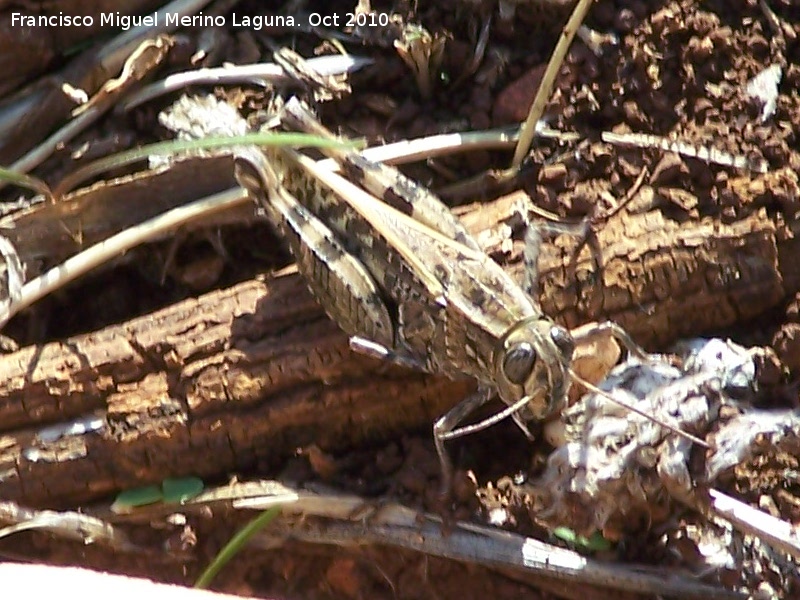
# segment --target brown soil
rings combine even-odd
[[[651,133],[769,161],[770,168],[797,171],[800,163],[793,124],[800,122],[800,103],[794,91],[800,81],[800,10],[789,0],[771,2],[783,26],[775,32],[756,1],[692,0],[665,1],[598,0],[586,22],[593,30],[615,33],[621,42],[597,56],[576,39],[561,71],[546,115],[552,128],[579,133],[588,141],[570,149],[549,141],[538,144],[519,184],[543,208],[567,216],[583,216],[606,197],[622,198],[646,165],[667,201],[663,212],[688,218],[713,216],[732,221],[761,207],[794,215],[799,201],[790,187],[761,189],[728,169],[650,149],[620,149],[613,152],[598,142],[600,131]],[[569,2],[540,0],[519,4],[513,21],[500,20],[493,2],[446,1],[403,3],[394,10],[431,30],[449,33],[443,68],[446,81],[438,81],[431,98],[422,99],[412,77],[392,47],[348,45],[350,52],[374,58],[376,64],[352,76],[352,95],[322,106],[322,121],[348,135],[390,141],[449,131],[477,129],[523,120],[569,10]],[[238,557],[217,577],[213,588],[234,593],[281,598],[450,598],[585,596],[592,591],[528,584],[486,569],[388,548],[320,547],[293,543],[271,552],[249,552]],[[221,264],[206,240],[189,240],[179,249],[173,276],[162,286],[149,260],[91,277],[45,301],[35,311],[12,322],[7,331],[22,346],[98,329],[209,289],[220,288],[286,264],[286,254],[266,250],[264,227],[224,233],[229,259]],[[282,468],[235,474],[241,478],[292,475],[325,480],[327,484],[368,496],[391,496],[418,507],[434,505],[438,465],[427,428],[371,447],[356,447],[337,455],[294,459]],[[183,528],[139,534],[141,544],[186,546],[173,562],[117,555],[32,533],[0,541],[0,554],[63,564],[77,564],[175,582],[190,583],[242,522],[196,519]],[[531,468],[533,449],[511,425],[504,425],[452,445],[464,481],[467,469],[477,474],[481,485]],[[131,140],[150,141],[159,134],[154,117],[167,100],[140,109],[130,119],[107,118],[44,166],[40,173],[53,181],[73,167],[68,153],[87,141]],[[315,35],[230,28],[222,48],[224,59],[240,63],[268,55],[266,40],[292,47],[305,57],[330,46]],[[478,152],[407,167],[406,172],[436,190],[486,169],[506,167],[511,159],[507,153]],[[762,125],[757,118],[762,107],[743,92],[746,82],[775,62],[785,69],[775,116]],[[661,564],[670,562],[645,534],[621,547],[614,558]],[[464,73],[483,22],[494,18],[487,48],[475,73]],[[307,11],[341,15],[353,9],[353,2],[309,2]],[[281,3],[243,1],[236,6],[237,14],[270,14]],[[248,109],[264,104],[263,94],[245,89],[233,92]],[[525,515],[519,515],[518,532],[539,533]],[[747,187],[751,203],[731,205],[730,196],[741,197]],[[466,501],[457,516],[470,516],[478,503]],[[753,475],[740,475],[754,484],[746,491],[757,492],[761,482]],[[475,195],[457,194],[454,204],[479,200]],[[193,270],[216,275],[198,280],[187,273]],[[768,336],[774,319],[756,325]],[[168,69],[186,69],[186,61],[178,59]],[[791,326],[783,339],[791,355]],[[224,483],[230,473],[219,473],[217,483]],[[191,45],[199,33],[186,31]],[[374,10],[389,7],[375,1]]]

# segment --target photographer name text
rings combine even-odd
[[[243,27],[259,30],[265,27],[299,27],[303,25],[330,27],[367,27],[388,25],[390,16],[386,13],[346,13],[326,15],[315,13],[307,14],[307,22],[303,23],[299,18],[289,15],[238,15],[234,13],[226,16],[197,14],[189,16],[178,13],[156,13],[148,15],[125,15],[118,12],[93,15],[73,15],[61,13],[49,15],[29,15],[12,11],[11,25],[23,27],[91,27],[96,24],[127,30],[134,26],[157,27],[163,25],[167,27],[222,27],[226,26]]]

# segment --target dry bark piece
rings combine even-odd
[[[719,586],[698,582],[695,577],[658,567],[619,564],[583,556],[572,550],[558,547],[536,539],[474,523],[454,522],[445,532],[438,517],[389,501],[376,501],[325,489],[309,490],[275,481],[233,482],[207,490],[180,507],[182,522],[200,528],[202,520],[213,513],[215,530],[227,528],[228,522],[241,517],[244,511],[265,510],[280,505],[282,514],[249,541],[250,555],[280,545],[283,553],[289,540],[303,540],[312,543],[338,546],[333,562],[327,571],[329,584],[334,567],[344,568],[347,572],[337,583],[346,588],[349,575],[358,575],[350,570],[348,548],[386,545],[395,553],[410,549],[424,554],[426,560],[444,557],[463,561],[472,567],[501,568],[512,577],[536,586],[553,587],[566,582],[580,583],[584,594],[601,599],[601,589],[647,592],[686,598],[735,598],[739,596]],[[59,537],[72,540],[76,537],[72,522],[100,523],[103,530],[103,552],[112,549],[133,559],[145,556],[148,566],[160,560],[174,568],[175,555],[166,553],[161,541],[175,525],[175,506],[163,502],[142,506],[129,513],[110,516],[106,508],[97,508],[90,516],[72,512],[56,513],[48,510],[48,521],[56,525],[60,518],[65,526],[51,526],[50,531]],[[26,525],[25,517],[41,519],[43,512],[19,511],[5,503],[0,520]],[[152,541],[146,546],[130,546],[127,537],[137,537],[147,529]],[[356,589],[364,589],[366,581],[359,581]]]
[[[1,369],[8,374],[0,416],[8,434],[2,439],[0,496],[33,505],[68,506],[171,475],[191,474],[208,477],[245,469],[257,462],[272,462],[311,442],[326,448],[382,437],[429,422],[468,392],[469,386],[428,377],[400,375],[396,369],[377,376],[374,362],[350,353],[345,336],[328,320],[306,292],[304,282],[297,276],[280,278],[269,283],[252,282],[186,302],[116,327],[3,357]],[[26,424],[45,424],[77,418],[98,408],[105,409],[106,428],[91,435],[68,435],[49,443],[35,438]]]
[[[41,203],[0,219],[0,227],[18,252],[29,279],[41,273],[44,266],[54,266],[81,250],[132,226],[197,198],[220,192],[235,185],[232,173],[232,159],[227,156],[210,157],[186,157],[172,160],[170,165],[104,181],[72,192],[55,204]],[[248,206],[246,210],[226,215],[210,224],[246,223],[254,217],[254,210]]]
[[[179,475],[216,476],[279,460],[301,446],[315,443],[325,451],[426,426],[467,394],[471,385],[389,369],[350,352],[345,338],[315,304],[298,275],[248,283],[186,301],[145,317],[97,332],[0,357],[0,420],[6,432],[0,445],[0,496],[35,506],[69,506],[126,488]],[[600,233],[604,268],[601,277],[594,281],[588,256],[578,266],[579,281],[563,285],[572,240],[559,238],[542,253],[543,292],[540,297],[546,312],[571,325],[607,317],[619,321],[640,342],[651,346],[694,329],[728,325],[742,316],[764,310],[784,296],[775,243],[775,224],[761,212],[728,226],[708,220],[680,225],[670,223],[658,211],[632,217],[616,216]],[[489,205],[473,207],[464,220],[473,231],[501,228],[515,219],[517,202],[512,196]],[[68,435],[50,443],[33,439],[40,427],[84,418],[96,410],[105,415],[108,427],[96,433]],[[519,276],[521,267],[513,254],[509,268]]]
[[[74,100],[64,92],[64,83],[74,90],[81,90],[92,96],[106,80],[117,75],[127,59],[146,38],[154,37],[157,33],[176,29],[177,25],[164,23],[163,11],[175,5],[168,5],[160,10],[162,26],[135,28],[132,35],[125,32],[112,41],[98,48],[90,48],[74,59],[60,72],[42,78],[10,98],[0,106],[0,163],[9,164],[13,169],[26,172],[42,162],[52,151],[57,143],[65,143],[110,107],[109,103],[105,97],[100,106],[53,131],[69,119],[69,115],[74,107]],[[197,3],[178,5],[178,10],[197,11]],[[137,70],[146,67],[146,62],[137,64]],[[94,14],[90,10],[85,12],[72,14]]]
[[[729,225],[709,218],[681,223],[668,219],[658,210],[638,215],[619,215],[599,232],[598,239],[603,252],[601,273],[596,273],[589,248],[584,249],[577,263],[575,281],[568,278],[568,266],[576,240],[564,235],[543,247],[540,262],[539,292],[544,312],[571,328],[587,322],[609,319],[618,323],[644,346],[657,347],[678,338],[722,327],[761,313],[777,304],[796,281],[792,260],[778,248],[776,223],[762,210]],[[794,243],[786,239],[786,251]]]
[[[72,47],[102,32],[108,25],[101,25],[100,13],[118,13],[127,15],[148,13],[162,4],[162,0],[138,0],[121,5],[114,0],[57,0],[47,3],[44,11],[40,13],[41,8],[28,5],[16,5],[6,12],[0,13],[0,76],[0,97],[16,88],[22,82],[44,71],[55,58]],[[57,18],[62,11],[65,15],[94,16],[92,25],[81,22],[81,26],[30,26],[27,21],[30,17],[47,16]],[[13,12],[18,16],[14,20]]]
[[[690,464],[693,442],[599,395],[587,394],[579,403],[564,412],[566,443],[550,455],[546,469],[540,478],[525,489],[533,498],[536,519],[551,526],[567,526],[586,536],[598,530],[621,533],[644,526],[650,528],[669,518],[671,512],[665,504],[676,500],[690,503],[698,477],[692,475]],[[756,368],[751,355],[741,347],[713,340],[699,348],[691,347],[682,370],[668,364],[646,364],[634,358],[614,369],[600,387],[625,403],[681,430],[703,436],[717,420],[721,405],[730,402],[731,396],[754,396]]]

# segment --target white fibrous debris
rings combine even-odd
[[[613,369],[599,387],[621,402],[652,418],[637,414],[599,394],[587,394],[575,405],[565,411],[562,419],[566,443],[551,454],[544,474],[526,490],[534,500],[534,513],[537,520],[553,526],[564,525],[586,536],[596,530],[625,528],[638,521],[651,524],[665,518],[672,500],[688,501],[696,483],[689,459],[698,444],[672,431],[678,429],[703,439],[717,418],[720,406],[734,397],[741,400],[747,391],[754,396],[756,370],[751,351],[723,340],[697,340],[682,346],[683,368],[677,368],[663,360],[643,361],[632,358]]]
[[[245,120],[234,107],[210,94],[202,96],[182,96],[173,104],[159,114],[159,123],[166,128],[176,133],[180,139],[196,139],[213,136],[233,136],[244,135],[249,131]]]
[[[216,136],[225,137],[245,135],[249,132],[248,124],[234,106],[209,94],[207,95],[191,96],[183,95],[174,103],[159,114],[158,118],[160,124],[176,134],[178,140],[191,140]],[[174,155],[152,155],[149,160],[150,168],[155,168],[167,165],[174,159]],[[207,156],[221,152],[231,153],[230,147],[220,150],[193,151],[193,155],[202,155]]]
[[[745,89],[748,96],[759,99],[762,103],[761,120],[762,123],[768,120],[774,113],[776,109],[778,94],[778,86],[782,77],[782,68],[778,64],[773,64],[762,71],[748,82]]]
[[[775,355],[767,348],[744,348],[729,341],[700,339],[681,343],[674,349],[682,364],[681,369],[656,359],[645,361],[630,359],[612,370],[599,387],[612,396],[663,423],[658,424],[615,403],[600,394],[588,393],[562,415],[564,443],[551,454],[544,472],[537,480],[516,488],[531,500],[531,515],[537,522],[550,528],[566,527],[586,537],[599,530],[610,542],[634,533],[664,531],[658,544],[699,575],[726,572],[728,577],[737,578],[741,591],[789,590],[797,570],[796,527],[718,490],[724,490],[740,468],[760,473],[760,466],[774,460],[776,465],[793,464],[800,444],[800,411],[789,408],[764,410],[753,406],[759,392],[758,377],[760,365],[768,364]],[[703,446],[684,435],[676,434],[677,429],[702,441]],[[775,505],[766,501],[759,482],[762,506]],[[757,587],[768,576],[770,588]]]

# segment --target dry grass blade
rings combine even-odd
[[[73,110],[72,115],[77,116],[95,106],[103,105],[108,106],[119,94],[123,93],[132,85],[139,81],[163,61],[175,41],[168,35],[160,35],[142,42],[126,60],[118,77],[109,79],[88,102],[79,106]]]
[[[518,127],[505,127],[491,130],[432,135],[421,138],[406,140],[367,148],[361,151],[361,155],[371,161],[385,163],[391,165],[403,164],[435,157],[480,150],[498,150],[510,148],[518,140],[519,132]],[[339,171],[340,167],[334,158],[329,158],[317,161],[320,168]]]
[[[33,510],[21,507],[15,503],[3,501],[0,505],[0,521],[13,523],[0,529],[0,538],[31,530],[45,530],[59,537],[78,541],[85,544],[94,543],[101,544],[118,552],[130,552],[137,551],[136,546],[131,543],[123,532],[104,521],[96,517],[73,511]]]
[[[119,97],[133,85],[161,63],[166,56],[172,44],[171,38],[165,35],[143,41],[126,60],[119,78],[110,80],[91,100],[74,111],[73,117],[69,122],[12,164],[8,169],[22,173],[28,172],[45,161],[58,146],[64,144],[82,132],[110,109]]]
[[[259,63],[244,65],[231,65],[215,68],[203,68],[170,75],[163,80],[151,84],[137,91],[121,104],[120,110],[128,111],[142,104],[165,94],[183,89],[192,85],[226,85],[244,82],[257,82],[260,86],[268,83],[281,84],[291,80],[283,68],[273,63]],[[342,55],[309,58],[307,64],[323,76],[340,74],[357,70],[371,63],[371,59]]]
[[[736,155],[710,147],[696,146],[691,144],[654,135],[633,133],[625,134],[618,134],[611,132],[603,132],[600,137],[603,141],[614,145],[650,149],[655,148],[704,161],[708,163],[740,169],[762,174],[767,173],[769,169],[769,163],[764,158],[751,158],[741,155]]]
[[[543,113],[547,102],[550,97],[555,80],[571,43],[592,4],[592,0],[579,0],[571,16],[564,28],[543,76],[527,118],[523,125],[512,162],[512,168],[518,168],[529,151],[535,132],[535,128]]]
[[[674,572],[659,568],[617,565],[583,556],[575,552],[531,538],[489,527],[466,522],[455,522],[448,534],[442,533],[441,518],[391,502],[376,503],[358,496],[323,490],[313,491],[298,488],[276,481],[253,481],[231,484],[208,490],[181,506],[181,513],[200,514],[210,509],[222,519],[230,511],[273,511],[280,507],[281,516],[251,539],[251,548],[271,549],[287,538],[328,545],[381,544],[418,551],[429,555],[456,559],[493,568],[505,568],[523,576],[543,576],[613,589],[677,597],[716,599],[741,598],[740,594],[702,583]],[[88,514],[80,514],[69,511],[32,511],[11,503],[0,504],[0,520],[15,523],[3,531],[43,528],[59,537],[85,543],[100,543],[117,552],[134,553],[153,552],[131,544],[121,527],[146,527],[174,511],[174,505],[156,503],[138,508],[129,514],[111,516],[105,509],[96,509]]]
[[[661,569],[610,564],[606,562],[585,557],[577,553],[527,537],[490,527],[464,522],[455,523],[447,534],[443,533],[440,518],[393,503],[375,504],[355,496],[297,490],[297,501],[283,505],[284,518],[275,523],[275,527],[259,536],[266,547],[272,547],[274,538],[288,537],[323,544],[386,544],[415,550],[431,555],[463,560],[496,568],[501,567],[520,572],[550,576],[563,580],[610,587],[616,589],[687,598],[742,598],[740,594],[694,581]],[[275,504],[269,496],[255,497],[233,501],[233,507],[264,510]]]
[[[6,272],[6,277],[7,297],[12,303],[18,301],[22,293],[23,284],[25,276],[25,270],[17,250],[8,238],[0,235],[0,255],[2,255]]]
[[[40,276],[24,284],[19,292],[18,298],[0,306],[0,327],[4,326],[13,316],[45,296],[126,251],[166,232],[174,230],[193,220],[205,217],[212,213],[226,210],[248,201],[248,197],[242,190],[237,188],[172,210],[119,233],[97,244],[74,256]]]
[[[792,556],[796,559],[800,559],[800,532],[798,526],[787,522],[768,514],[717,490],[709,490],[707,506],[709,513],[725,519],[735,525],[737,529],[758,537],[780,551]]]
[[[45,197],[48,201],[53,202],[53,195],[48,185],[40,179],[12,169],[0,167],[0,181],[7,182],[18,186],[23,187],[38,193]]]
[[[312,147],[321,147],[333,145],[340,145],[344,142],[325,140],[318,137],[299,133],[254,133],[237,136],[212,136],[190,140],[174,140],[146,145],[109,156],[86,165],[72,172],[61,181],[52,194],[59,199],[79,183],[111,169],[129,165],[149,158],[154,155],[163,154],[173,155],[177,153],[224,148],[230,148],[241,145],[277,146],[284,145]],[[359,142],[348,142],[349,146],[357,146]]]

